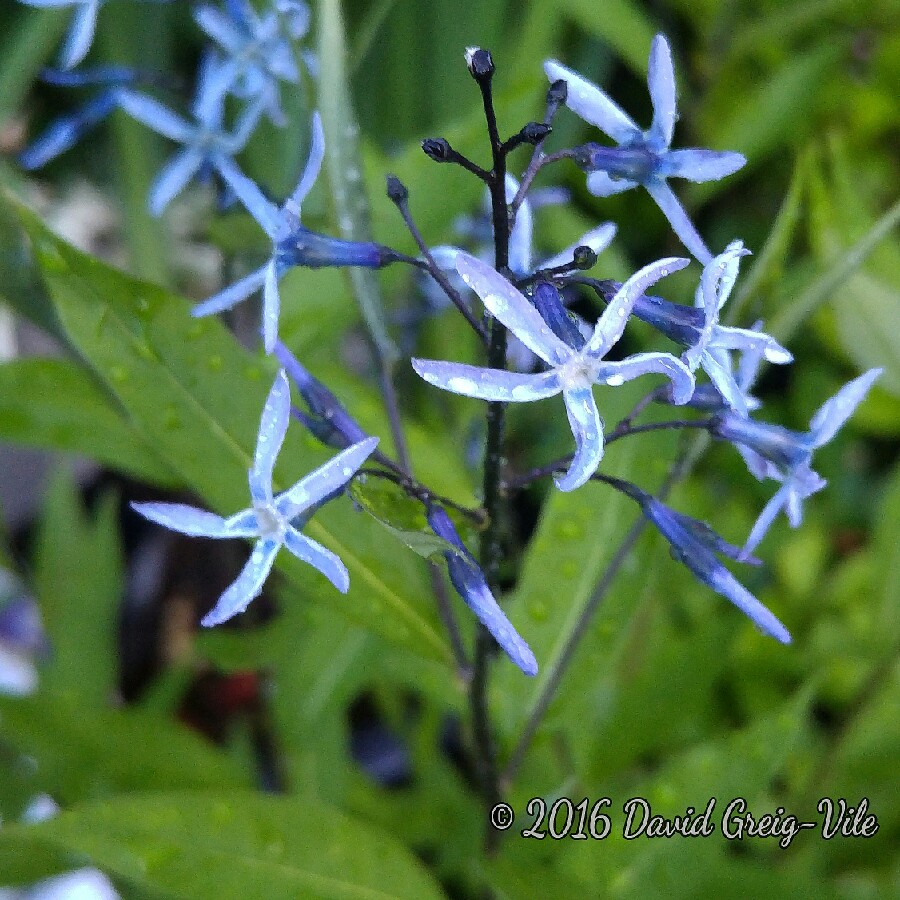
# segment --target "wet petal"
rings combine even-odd
[[[568,390],[564,392],[567,414],[576,444],[576,451],[569,468],[564,476],[555,476],[554,481],[560,491],[571,491],[585,484],[596,471],[603,456],[603,425],[590,387]]]
[[[287,519],[292,519],[304,510],[314,505],[329,495],[342,488],[365,462],[378,444],[378,438],[370,437],[346,449],[296,483],[293,487],[279,495],[275,500],[275,506],[279,513]]]
[[[791,643],[791,635],[779,619],[743,586],[737,580],[723,565],[713,575],[707,583],[715,590],[739,608],[760,630],[784,644]]]
[[[676,85],[670,47],[665,37],[658,33],[653,40],[650,53],[648,71],[648,85],[653,107],[653,119],[648,134],[648,139],[653,149],[658,151],[668,147],[671,142],[677,117],[676,100]]]
[[[708,352],[703,352],[700,357],[700,364],[727,405],[740,416],[745,417],[749,414],[744,393],[735,380],[730,367],[724,365],[712,354]]]
[[[532,208],[529,199],[524,199],[517,212],[514,225],[510,233],[508,254],[509,258],[509,268],[517,275],[529,274],[532,270],[533,220]],[[519,189],[519,183],[512,175],[506,175],[506,195],[507,203],[511,203]]]
[[[600,197],[608,197],[625,191],[638,186],[638,182],[623,178],[614,178],[604,171],[594,171],[587,174],[587,188],[592,195]]]
[[[290,388],[286,373],[282,368],[278,373],[266,401],[261,418],[257,440],[253,465],[249,474],[251,496],[255,504],[270,503],[272,496],[272,476],[275,463],[282,446],[287,431],[290,415]]]
[[[132,508],[147,519],[165,527],[188,536],[218,538],[249,536],[255,535],[257,531],[239,527],[213,513],[184,504],[151,502],[149,503],[132,503]]]
[[[262,332],[265,352],[269,354],[273,351],[278,338],[278,325],[280,310],[280,297],[279,293],[277,268],[273,260],[266,268],[263,295],[262,324]]]
[[[456,263],[457,270],[468,286],[478,294],[487,309],[508,328],[530,349],[548,363],[554,366],[572,357],[573,351],[553,333],[532,304],[508,281],[489,265],[467,254],[459,254]]]
[[[773,364],[786,364],[793,360],[792,354],[772,337],[762,332],[719,325],[714,329],[710,345],[710,349],[723,350],[733,350],[738,351],[750,357],[752,366],[759,366],[751,361],[755,358],[762,357]]]
[[[594,332],[586,348],[590,354],[601,357],[618,341],[624,331],[628,317],[637,299],[652,285],[667,275],[688,265],[690,260],[681,258],[665,258],[645,266],[632,276],[619,288],[596,325]]]
[[[444,390],[483,400],[509,402],[530,402],[558,394],[561,389],[557,373],[553,370],[539,374],[519,373],[484,368],[457,363],[413,358],[412,367],[427,382]]]
[[[791,484],[790,480],[782,485],[765,506],[753,527],[743,549],[743,555],[751,555],[762,540],[778,514],[788,501],[791,490]]]
[[[642,137],[642,132],[630,117],[598,87],[554,60],[544,62],[544,71],[550,81],[564,80],[567,84],[567,94],[566,105],[581,118],[599,128],[617,142],[622,144]]]
[[[604,363],[598,374],[596,383],[616,386],[646,374],[663,374],[671,380],[673,402],[677,405],[682,405],[690,401],[694,388],[694,378],[690,371],[680,360],[668,353],[650,352],[633,355],[622,361]]]
[[[349,588],[349,574],[344,564],[338,556],[317,542],[304,535],[294,528],[290,526],[285,535],[285,544],[290,552],[300,560],[309,564],[321,572],[341,593],[346,593]]]
[[[263,585],[270,572],[281,544],[278,540],[260,540],[256,544],[248,561],[237,578],[220,597],[215,606],[200,622],[204,626],[209,627],[220,624],[245,610],[250,603],[261,593]]]

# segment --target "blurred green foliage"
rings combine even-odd
[[[389,170],[409,185],[411,206],[429,244],[452,240],[452,222],[481,202],[479,186],[463,173],[425,160],[416,141],[439,134],[480,161],[486,157],[477,93],[463,66],[462,48],[476,44],[494,51],[499,118],[508,132],[541,113],[544,57],[556,56],[604,86],[640,123],[650,117],[644,82],[648,41],[660,29],[672,39],[680,90],[679,144],[743,151],[749,165],[732,179],[679,191],[711,247],[740,235],[754,251],[731,301],[739,325],[763,318],[796,355],[795,365],[761,380],[766,419],[802,429],[817,406],[862,367],[883,366],[886,374],[839,438],[816,458],[830,486],[810,502],[802,531],[778,522],[760,549],[768,565],[740,576],[795,634],[789,649],[767,639],[669,557],[660,537],[646,533],[614,580],[507,795],[519,818],[492,859],[481,853],[485,811],[446,752],[447,721],[466,708],[431,598],[425,562],[346,500],[316,517],[310,533],[342,553],[354,586],[346,599],[287,562],[279,593],[279,615],[263,626],[202,634],[194,653],[222,670],[266,669],[287,797],[235,793],[256,782],[246,752],[210,745],[177,722],[166,690],[129,708],[115,705],[114,642],[123,560],[112,495],[89,514],[65,478],[52,484],[25,573],[53,643],[37,695],[0,701],[0,815],[10,823],[38,791],[50,792],[68,811],[40,827],[5,824],[0,833],[0,884],[19,883],[91,861],[112,875],[125,896],[482,896],[702,897],[726,894],[877,898],[900,894],[896,848],[900,839],[900,542],[900,247],[897,242],[900,5],[894,0],[666,0],[481,1],[349,0],[344,5],[351,93],[362,128],[362,166],[376,239],[411,253],[414,247],[381,186]],[[154,485],[189,487],[220,513],[245,506],[246,467],[272,366],[239,346],[219,322],[189,320],[186,303],[163,288],[191,291],[178,264],[172,219],[150,220],[142,200],[165,151],[161,141],[122,117],[38,175],[54,198],[85,176],[117,201],[132,274],[157,284],[143,284],[53,239],[36,219],[5,200],[0,218],[0,301],[61,337],[66,356],[54,361],[14,360],[0,365],[0,440],[86,455]],[[506,602],[511,619],[534,648],[543,671],[534,682],[498,659],[489,697],[502,757],[510,752],[573,623],[636,514],[627,501],[591,484],[573,495],[548,494],[532,533],[521,538],[518,579]],[[373,433],[389,434],[373,383],[340,363],[341,347],[360,322],[350,283],[340,272],[294,272],[283,282],[282,336]],[[881,826],[875,837],[822,839],[817,831],[802,832],[786,850],[771,838],[624,840],[622,804],[639,795],[668,817],[718,798],[714,822],[736,796],[757,816],[776,810],[820,822],[819,798],[867,799]],[[612,279],[679,247],[652,203],[635,191],[602,201],[586,194],[580,174],[561,167],[546,181],[571,187],[574,204],[538,213],[537,241],[553,252],[602,219],[619,222],[619,237],[597,270]],[[34,82],[40,67],[51,62],[67,16],[6,3],[0,16],[0,117],[11,135],[18,120],[32,136],[71,100]],[[418,478],[469,505],[477,479],[466,463],[467,436],[477,433],[480,404],[425,389],[401,370],[399,377]],[[95,54],[191,76],[200,44],[184,2],[161,6],[111,2],[101,11]],[[670,502],[739,542],[768,496],[729,446],[713,446]],[[350,705],[365,693],[409,745],[415,777],[397,791],[375,785],[348,755]],[[605,842],[521,839],[529,798],[611,798],[612,832]],[[305,148],[307,95],[300,95],[286,135],[260,134],[246,151],[246,169],[278,193],[293,183]],[[563,411],[543,404],[510,414],[510,462],[522,469],[570,449]],[[611,446],[603,467],[655,490],[680,444],[670,434]],[[422,326],[416,352],[474,362],[477,349],[455,316],[446,313]],[[208,237],[230,258],[255,251],[246,215],[209,224]],[[325,457],[298,429],[290,434],[278,473],[285,485]],[[378,276],[392,339],[415,293],[407,274]],[[640,395],[628,387],[602,394],[604,416],[614,423]],[[320,185],[303,213],[332,232],[336,215]],[[553,147],[588,137],[587,129],[565,112],[558,117]],[[29,186],[9,156],[0,163],[2,184],[22,196]],[[672,279],[674,299],[689,300],[694,270]],[[654,338],[638,326],[626,339],[640,349]]]

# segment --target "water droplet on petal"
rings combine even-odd
[[[619,386],[623,384],[625,380],[623,376],[619,374],[609,376],[606,380],[606,384],[610,386]]]

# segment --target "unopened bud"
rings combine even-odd
[[[401,182],[399,178],[392,174],[386,176],[386,185],[387,195],[393,203],[398,204],[406,202],[409,194],[407,187]]]
[[[573,252],[573,262],[575,267],[580,270],[586,270],[592,268],[597,262],[597,254],[591,247],[584,245],[578,245]]]
[[[489,80],[492,76],[494,72],[494,63],[490,52],[481,48],[475,47],[466,48],[465,57],[467,66],[471,74],[476,81]]]
[[[430,138],[422,141],[422,149],[428,157],[437,162],[449,162],[452,158],[452,149],[448,141],[442,138]]]
[[[534,145],[538,144],[548,136],[552,130],[551,126],[538,122],[530,122],[523,127],[521,132],[524,142]]]

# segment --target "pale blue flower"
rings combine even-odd
[[[746,552],[726,542],[705,523],[677,512],[632,484],[616,480],[618,488],[638,502],[644,514],[657,528],[670,544],[673,557],[684,564],[696,578],[730,601],[754,622],[759,629],[783,643],[791,643],[790,634],[781,622],[740,583],[717,557],[717,553],[736,560],[759,564],[759,560],[747,556]]]
[[[221,596],[213,610],[203,618],[202,625],[209,626],[219,624],[244,610],[260,593],[280,548],[284,545],[296,557],[317,569],[341,592],[349,589],[349,575],[340,558],[323,546],[301,533],[299,528],[323,502],[342,489],[375,449],[379,439],[371,437],[351,446],[277,496],[273,496],[272,477],[275,462],[286,434],[290,416],[290,389],[286,373],[280,370],[263,409],[253,465],[249,472],[251,507],[227,518],[183,504],[157,503],[135,503],[132,507],[143,516],[168,528],[190,536],[217,538],[258,538],[249,560],[236,580]]]
[[[68,69],[78,65],[85,57],[93,40],[98,12],[105,0],[21,0],[31,7],[45,8],[70,6],[75,8],[73,19],[61,52],[60,65]]]
[[[677,403],[689,401],[695,380],[683,362],[666,353],[641,353],[619,362],[609,362],[602,359],[622,335],[633,303],[648,287],[669,273],[688,265],[689,260],[676,258],[664,259],[643,268],[622,285],[597,323],[590,337],[579,350],[554,332],[532,303],[489,265],[462,253],[457,260],[457,269],[465,281],[481,298],[486,308],[532,351],[548,364],[549,370],[539,374],[514,373],[449,362],[415,359],[411,362],[416,372],[428,382],[443,389],[488,401],[529,402],[562,393],[576,444],[576,451],[568,472],[555,480],[560,490],[570,491],[584,484],[597,469],[603,454],[602,424],[592,391],[592,384],[619,385],[638,376],[651,373],[662,373],[673,381]]]
[[[687,348],[682,358],[692,372],[701,367],[708,375],[716,392],[729,407],[744,416],[760,404],[746,393],[754,378],[761,359],[778,364],[789,363],[793,356],[772,337],[759,330],[760,322],[752,330],[719,325],[719,312],[729,296],[737,277],[740,257],[747,254],[740,241],[733,241],[723,253],[714,258],[705,266],[695,294],[695,307],[671,303],[657,296],[643,295],[635,299],[632,311],[635,316],[651,325],[671,340]],[[721,406],[703,385],[695,393],[697,407],[713,409]],[[621,286],[616,282],[598,282],[597,286],[602,296],[610,296]],[[736,371],[730,355],[735,351],[742,357]]]
[[[550,81],[564,80],[567,85],[566,105],[584,120],[600,129],[617,143],[618,147],[611,148],[593,144],[587,145],[578,159],[579,164],[590,171],[587,181],[588,188],[595,196],[609,196],[640,185],[644,186],[656,202],[685,246],[704,264],[710,262],[711,254],[667,182],[671,176],[698,182],[720,179],[740,169],[747,162],[741,154],[698,149],[671,150],[670,146],[677,117],[675,80],[669,44],[663,35],[656,35],[651,46],[648,71],[648,85],[653,107],[653,121],[648,131],[642,131],[626,113],[598,87],[556,61],[547,61],[543,67]]]
[[[243,99],[259,102],[275,125],[283,126],[287,122],[281,107],[280,83],[298,84],[299,76],[292,45],[284,31],[292,38],[304,35],[309,25],[308,11],[302,3],[284,2],[260,16],[247,0],[228,0],[224,11],[209,5],[199,5],[194,14],[198,25],[222,50],[224,57],[219,84],[223,92],[230,91]]]
[[[427,519],[434,533],[456,547],[459,553],[448,552],[444,554],[450,578],[457,592],[491,634],[513,663],[529,676],[535,676],[538,671],[537,661],[529,646],[517,632],[495,599],[477,562],[463,543],[452,521],[443,508],[433,505],[427,509]]]
[[[229,175],[236,168],[231,158],[242,150],[258,123],[261,111],[260,103],[247,105],[239,118],[232,133],[224,129],[224,98],[218,87],[220,64],[208,55],[201,65],[198,88],[191,109],[194,122],[189,122],[149,96],[130,90],[120,90],[117,95],[119,105],[133,117],[155,131],[183,145],[183,149],[176,153],[163,167],[151,186],[148,204],[152,214],[158,217],[193,178],[213,169],[225,177],[225,162]]]
[[[818,410],[811,420],[809,432],[802,433],[728,413],[715,417],[710,431],[718,438],[732,442],[741,454],[752,474],[759,480],[771,478],[781,482],[781,486],[764,508],[752,529],[744,548],[744,554],[753,553],[781,509],[785,509],[790,525],[796,528],[802,523],[802,501],[826,486],[827,482],[811,468],[812,453],[830,441],[859,405],[883,370],[876,367],[847,384]]]
[[[398,256],[390,249],[377,244],[347,241],[310,231],[301,223],[301,204],[313,187],[324,157],[324,137],[320,115],[315,112],[312,121],[312,139],[310,153],[305,169],[293,193],[280,208],[266,198],[254,182],[245,176],[229,159],[222,157],[217,162],[218,169],[238,198],[272,240],[273,252],[269,261],[257,270],[193,308],[192,315],[201,317],[226,310],[249,297],[259,288],[263,288],[263,318],[262,329],[266,353],[271,353],[276,343],[280,304],[278,282],[283,273],[293,267],[357,266],[376,268],[395,262]]]

